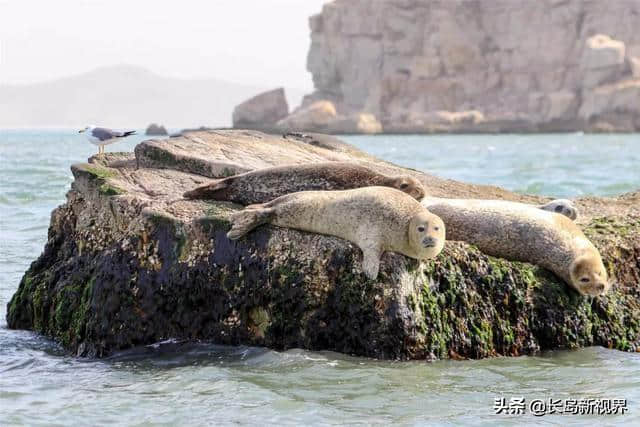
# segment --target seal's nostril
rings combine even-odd
[[[422,241],[423,246],[426,247],[432,247],[436,245],[437,239],[436,239],[432,237],[425,237]]]
[[[597,285],[597,286],[598,291],[602,291],[600,292],[604,291],[605,287],[605,285],[601,283]]]

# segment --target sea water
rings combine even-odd
[[[230,347],[169,341],[131,350],[98,361],[69,357],[56,343],[28,331],[15,331],[6,329],[6,306],[28,265],[43,251],[51,210],[62,203],[72,181],[69,166],[94,154],[97,150],[75,131],[47,130],[0,130],[0,426],[25,424],[40,425],[259,424],[371,424],[438,425],[446,424],[477,425],[493,422],[516,426],[528,421],[568,425],[591,423],[640,425],[640,355],[594,347],[576,351],[553,351],[534,356],[463,361],[411,362],[380,361],[326,352],[295,350],[277,352],[262,348]],[[349,136],[344,139],[385,160],[448,178],[504,187],[516,191],[562,197],[589,195],[615,195],[640,188],[640,135],[612,134],[584,135],[584,133],[531,135],[383,136]],[[626,414],[614,416],[574,415],[547,415],[539,418],[530,413],[529,403],[534,400],[601,399],[626,399]],[[508,402],[525,398],[525,415],[496,415],[496,399]],[[145,137],[140,135],[110,147],[106,151],[129,151]]]

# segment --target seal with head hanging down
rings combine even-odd
[[[428,198],[422,201],[424,206],[443,219],[447,227],[447,238],[473,244],[486,254],[516,261],[527,262],[538,265],[553,272],[583,295],[600,295],[606,293],[610,288],[605,267],[598,251],[582,232],[579,227],[566,216],[540,209],[535,206],[500,200],[450,199]]]

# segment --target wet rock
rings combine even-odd
[[[10,328],[30,329],[57,340],[74,355],[101,357],[126,348],[170,339],[203,340],[232,345],[244,344],[286,349],[294,347],[392,359],[479,358],[500,355],[531,354],[541,350],[599,345],[634,352],[640,345],[640,192],[614,198],[586,198],[573,201],[581,211],[580,224],[601,252],[614,285],[609,295],[595,298],[582,297],[549,272],[535,266],[493,258],[462,242],[448,242],[437,259],[423,263],[390,252],[383,256],[379,279],[367,280],[361,269],[361,252],[353,245],[338,238],[263,225],[238,242],[226,239],[230,214],[242,207],[230,203],[183,200],[183,192],[224,174],[267,166],[336,160],[357,162],[387,174],[408,173],[422,181],[433,196],[493,198],[539,203],[549,199],[515,194],[496,187],[470,185],[395,166],[368,155],[335,138],[312,134],[289,134],[281,138],[253,131],[217,131],[187,132],[180,137],[142,142],[133,153],[112,153],[72,166],[74,178],[66,203],[53,210],[45,251],[33,262],[8,305],[7,322]]]

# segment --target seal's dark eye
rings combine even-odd
[[[590,280],[589,278],[585,277],[584,277],[580,279],[580,282],[585,283],[589,282]]]
[[[555,212],[559,213],[563,211],[563,207],[558,205],[559,206],[556,206],[554,210],[555,210]]]
[[[437,227],[434,227],[435,232],[436,231],[439,231],[439,227],[435,226]]]
[[[418,229],[419,232],[423,232],[425,231],[425,227],[423,226],[419,226]]]
[[[405,189],[408,188],[409,185],[406,183],[402,183],[400,186],[401,189]]]

